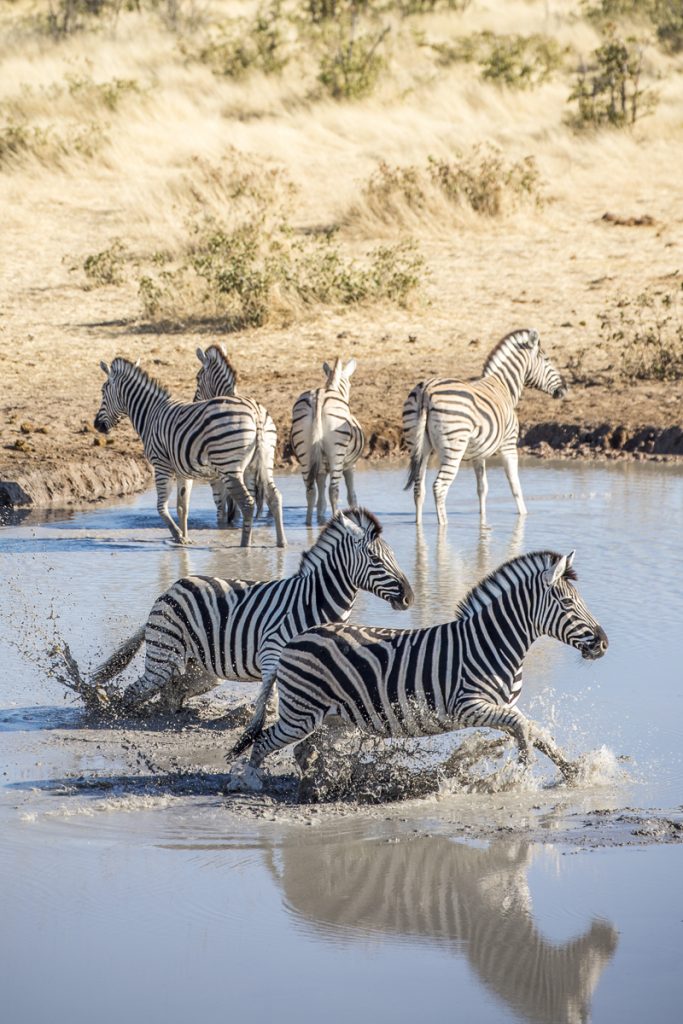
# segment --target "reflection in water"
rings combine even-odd
[[[441,837],[407,839],[397,842],[363,840],[335,842],[308,834],[306,844],[285,845],[271,866],[291,911],[317,926],[328,926],[344,932],[369,931],[395,936],[426,939],[465,955],[486,988],[526,1020],[543,1024],[578,1024],[589,1019],[591,998],[602,973],[617,948],[617,932],[610,924],[596,919],[580,937],[561,943],[550,942],[539,933],[533,918],[526,873],[532,856],[529,844],[494,842],[487,848],[476,848]]]

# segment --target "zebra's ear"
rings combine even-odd
[[[355,536],[356,540],[361,542],[365,537],[365,532],[355,520],[341,511],[338,514],[339,520],[343,525],[345,529]]]
[[[204,365],[206,362],[206,356],[204,352],[201,347],[197,347],[196,352],[197,359]]]
[[[568,556],[563,556],[558,559],[554,566],[544,571],[543,576],[544,581],[548,586],[552,586],[558,582],[564,575],[568,567]]]
[[[101,360],[100,362],[100,366],[105,375],[109,376],[110,372],[110,369],[108,365],[105,361]]]
[[[138,368],[140,365],[140,357],[135,361],[134,366],[136,368]]]
[[[533,350],[538,349],[540,345],[540,336],[537,330],[529,328],[527,332],[528,338],[528,347]]]
[[[575,550],[572,550],[566,557],[566,569],[571,569],[575,554]]]
[[[331,373],[331,369],[328,363],[324,361],[323,365],[322,370],[323,368],[323,372],[327,377]]]
[[[356,360],[353,358],[349,360],[349,361],[344,368],[344,375],[348,378],[350,378],[356,370],[357,366]]]

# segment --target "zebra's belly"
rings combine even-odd
[[[475,435],[471,437],[463,457],[464,461],[471,461],[489,458],[496,454],[499,450],[501,445],[501,439],[497,436],[493,438],[483,435]]]

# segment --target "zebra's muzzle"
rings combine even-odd
[[[390,601],[390,604],[393,610],[406,610],[413,604],[414,598],[414,594],[410,585],[406,579],[403,584],[403,592],[401,596]]]
[[[552,392],[552,399],[559,399],[563,398],[567,393],[569,388],[565,385],[563,385]]]
[[[590,641],[583,645],[581,649],[581,654],[584,659],[591,660],[597,660],[605,654],[608,647],[608,640],[607,636],[602,628],[598,627],[595,637]]]
[[[109,426],[102,417],[98,414],[95,418],[94,422],[94,426],[97,431],[106,435],[109,431]]]

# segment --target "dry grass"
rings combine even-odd
[[[658,43],[651,25],[634,26],[645,40],[642,81],[658,90],[658,107],[633,127],[577,135],[567,123],[568,101],[578,68],[602,42],[600,24],[579,16],[571,0],[501,0],[404,16],[409,6],[376,5],[357,31],[381,36],[377,79],[360,99],[334,99],[319,78],[330,33],[303,16],[304,5],[287,0],[281,9],[282,61],[246,58],[235,75],[205,58],[211,39],[230,38],[259,17],[259,4],[234,0],[140,4],[56,40],[36,18],[46,4],[17,0],[0,6],[0,199],[3,209],[2,369],[5,397],[0,429],[7,459],[21,420],[31,419],[38,388],[55,430],[45,437],[73,446],[92,441],[74,436],[97,403],[99,359],[130,353],[179,390],[191,379],[198,323],[172,335],[145,323],[138,285],[142,276],[155,280],[190,259],[196,225],[219,224],[226,235],[252,223],[266,249],[286,226],[289,239],[309,252],[330,234],[341,265],[367,268],[371,252],[401,245],[410,235],[426,260],[425,302],[405,309],[381,291],[357,307],[332,288],[311,303],[277,285],[269,290],[268,308],[286,307],[286,318],[223,316],[222,328],[265,322],[257,332],[243,326],[232,342],[245,382],[278,411],[281,428],[298,385],[316,382],[318,362],[342,348],[359,359],[358,394],[369,430],[399,421],[401,397],[423,373],[477,373],[487,346],[508,329],[526,322],[537,326],[561,364],[600,335],[600,314],[623,296],[633,299],[683,269],[683,203],[679,169],[683,162],[683,57]],[[563,60],[549,75],[525,74],[525,90],[482,75],[481,61],[443,60],[444,49],[489,32],[501,37],[554,41]],[[474,153],[498,153],[503,173],[478,209],[461,181]],[[597,415],[595,389],[584,398],[578,391],[562,410],[563,418]],[[624,402],[629,415],[646,416],[648,408],[613,392],[604,394],[605,412]],[[626,227],[600,220],[606,211],[628,218],[653,217],[651,227]],[[534,168],[532,188],[504,176],[514,167]],[[652,415],[680,416],[681,392],[672,391],[677,404],[668,411],[659,402]],[[388,363],[393,368],[387,395],[380,386]],[[404,195],[411,180],[424,199]]]

